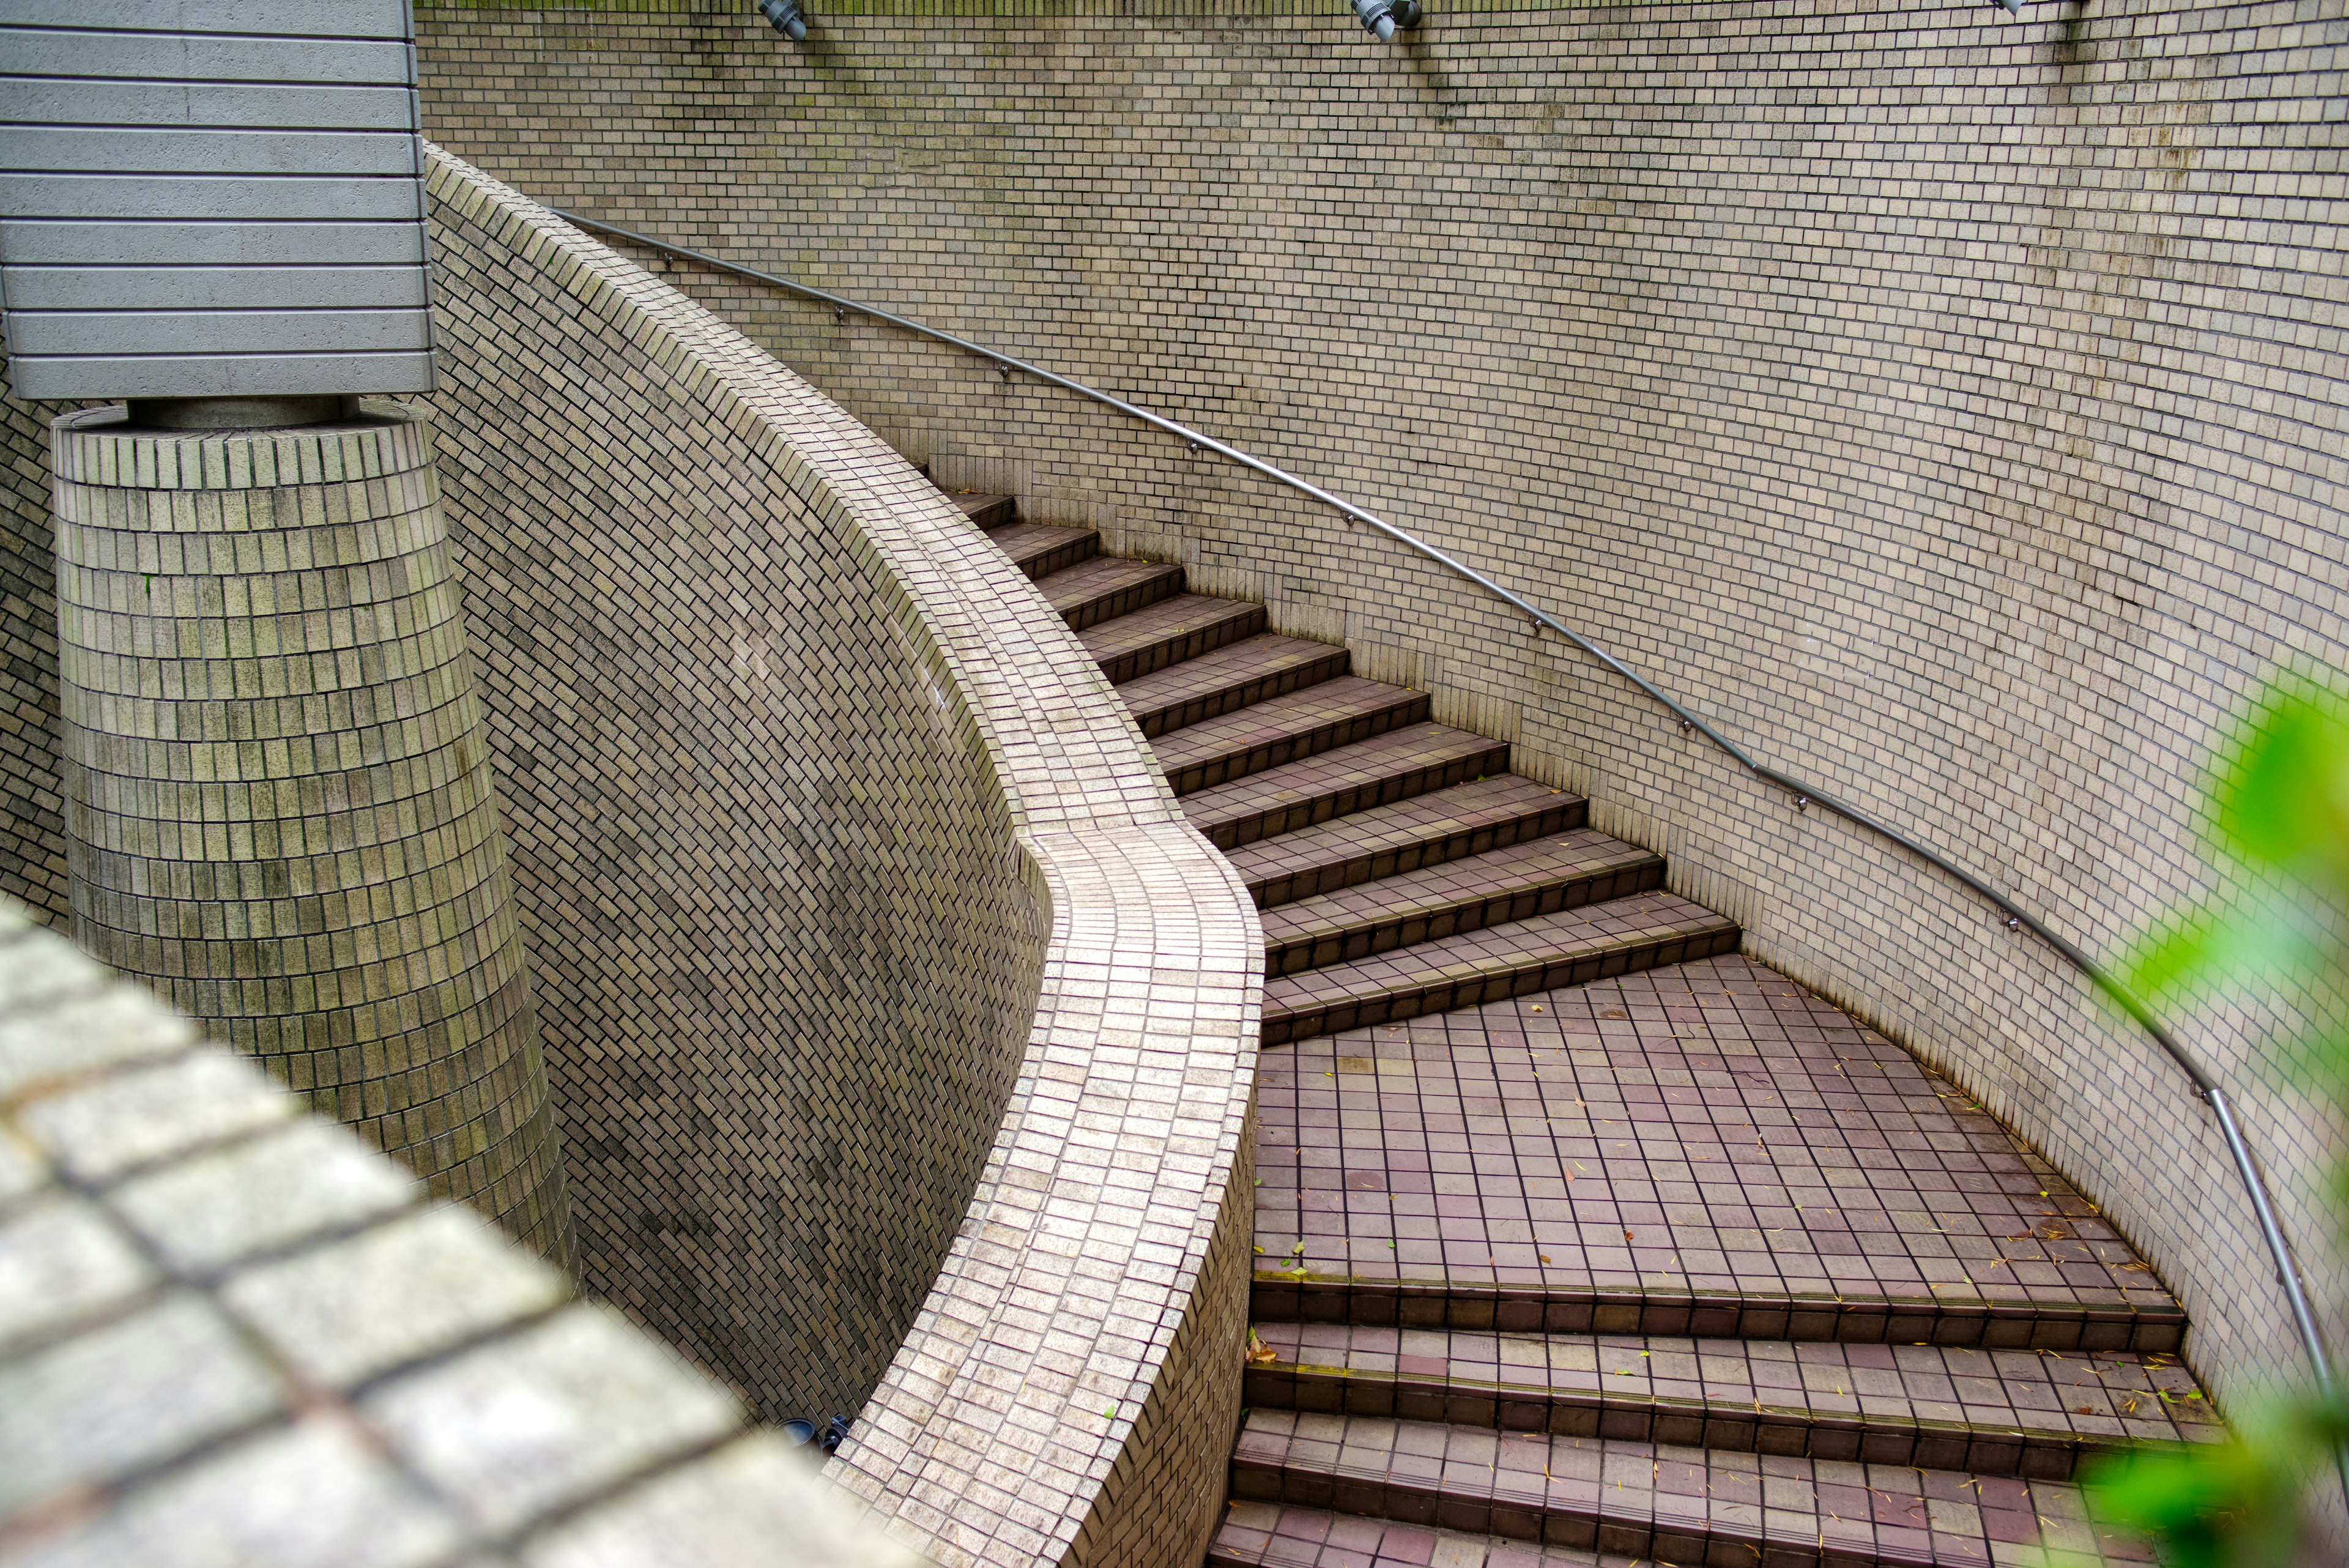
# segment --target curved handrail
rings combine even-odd
[[[1088,399],[1286,485],[1400,543],[1503,600],[1635,687],[1675,716],[1684,733],[1698,732],[1754,776],[1790,794],[1798,811],[1814,804],[1891,842],[1964,886],[2004,915],[2008,928],[2027,930],[2062,957],[2140,1025],[2188,1077],[2199,1096],[2209,1104],[2248,1196],[2319,1385],[2333,1387],[2333,1369],[2295,1262],[2225,1091],[2147,1007],[2104,967],[1988,883],[1905,832],[1785,772],[1758,762],[1684,705],[1599,645],[1477,570],[1394,524],[1278,466],[1181,423],[1105,392],[971,340],[831,292],[572,212],[552,209],[566,222],[835,306],[843,315],[854,312],[956,348],[991,362],[1007,379],[1016,371]],[[2349,1464],[2344,1464],[2344,1497],[2349,1497]]]

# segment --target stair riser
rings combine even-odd
[[[1544,809],[1517,819],[1402,847],[1378,851],[1300,872],[1291,872],[1250,882],[1247,888],[1260,909],[1269,909],[1308,898],[1579,828],[1588,823],[1588,802],[1578,798],[1566,805]]]
[[[1018,522],[1016,499],[1009,496],[992,497],[984,507],[975,511],[966,508],[966,514],[973,524],[985,532]]]
[[[1935,1429],[1914,1423],[1816,1417],[1792,1413],[1707,1409],[1690,1405],[1524,1389],[1451,1386],[1440,1381],[1251,1366],[1245,1376],[1243,1403],[1249,1407],[1406,1419],[1578,1438],[1611,1438],[1764,1454],[1949,1469],[2034,1480],[2070,1480],[2081,1458],[2102,1450],[2093,1442],[2047,1437]]]
[[[1419,915],[1331,937],[1268,946],[1267,974],[1284,975],[1374,955],[1404,946],[1661,888],[1664,879],[1664,862],[1657,860],[1594,876],[1573,878],[1433,913]]]
[[[1257,1323],[1298,1322],[1507,1333],[1634,1335],[1866,1344],[1914,1344],[2063,1352],[2178,1353],[2186,1324],[2183,1312],[2068,1311],[2003,1304],[1992,1309],[1929,1302],[1850,1303],[1721,1298],[1695,1301],[1669,1294],[1498,1287],[1397,1286],[1379,1282],[1291,1279],[1259,1272],[1253,1282],[1250,1313]]]
[[[1179,797],[1425,721],[1430,704],[1426,693],[1407,693],[1393,704],[1222,755],[1168,769],[1166,775],[1171,789]]]
[[[1232,1470],[1232,1493],[1236,1498],[1361,1515],[1575,1550],[1682,1563],[1752,1564],[1755,1568],[1858,1568],[1874,1564],[1930,1561],[1876,1552],[1857,1555],[1814,1542],[1773,1539],[1702,1524],[1607,1518],[1601,1507],[1563,1506],[1533,1499],[1495,1499],[1443,1493],[1431,1484],[1399,1482],[1292,1468],[1275,1469],[1236,1459]]]
[[[1071,630],[1080,631],[1104,621],[1111,620],[1182,592],[1183,576],[1179,568],[1167,571],[1065,608],[1061,613]]]
[[[1509,747],[1498,742],[1492,748],[1436,766],[1413,769],[1372,782],[1290,802],[1246,817],[1203,826],[1203,832],[1217,848],[1230,849],[1345,815],[1506,772]]]
[[[1067,542],[1019,563],[1030,580],[1038,580],[1093,557],[1098,554],[1098,535],[1088,536]]]
[[[1385,992],[1334,1003],[1277,1012],[1268,1003],[1260,1040],[1268,1046],[1319,1035],[1399,1022],[1430,1013],[1487,1004],[1537,992],[1582,985],[1601,979],[1734,952],[1741,936],[1736,926],[1603,948],[1462,981]]]
[[[1133,649],[1099,662],[1104,676],[1113,684],[1122,683],[1192,659],[1264,631],[1267,622],[1266,613],[1261,606],[1250,606],[1247,613],[1189,629],[1154,645]]]
[[[1135,712],[1134,716],[1145,737],[1154,738],[1174,730],[1195,723],[1346,674],[1350,657],[1343,649],[1333,649],[1328,656],[1300,666],[1209,693],[1202,693],[1165,706]]]

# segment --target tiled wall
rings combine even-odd
[[[542,198],[874,299],[1198,422],[1464,553],[1637,661],[1766,758],[1938,842],[2095,950],[2175,899],[2209,890],[2193,815],[2208,749],[2270,666],[2349,667],[2342,446],[2340,6],[2034,3],[2018,22],[1980,1],[1433,7],[1428,27],[1392,48],[1373,45],[1333,0],[1185,7],[899,3],[819,6],[804,49],[724,0],[653,0],[600,10],[423,6],[419,15],[427,127],[452,148]],[[2050,957],[1927,869],[1739,774],[1582,659],[1459,584],[1226,466],[978,361],[751,287],[669,272],[911,453],[1007,473],[1030,511],[1101,521],[1115,547],[1182,558],[1214,590],[1268,598],[1279,626],[1349,641],[1364,673],[1430,687],[1439,716],[1514,738],[1525,770],[1589,791],[1597,824],[1671,853],[1681,889],[1748,922],[1750,950],[1853,1007],[1951,1073],[2106,1203],[2193,1313],[2192,1357],[2225,1397],[2295,1350],[2216,1132],[2173,1068]],[[2181,1030],[2235,1090],[2323,1295],[2344,1298],[2320,1206],[2323,1163],[2341,1147],[2254,1048],[2277,1008],[2189,1016]]]
[[[22,402],[0,393],[0,893],[23,901],[37,919],[64,924],[69,909],[57,750],[58,694],[47,421],[70,405]]]
[[[584,1283],[741,1389],[764,1416],[854,1414],[835,1474],[936,1563],[1195,1562],[1221,1510],[1225,1451],[1237,1416],[1253,1205],[1247,1166],[1261,946],[1251,904],[1226,864],[1187,827],[1115,694],[1024,577],[895,453],[755,348],[651,278],[453,161],[436,157],[431,179],[445,388],[432,403],[439,468],[480,676],[565,1153]],[[10,493],[5,538],[47,576],[48,474],[27,458]],[[8,633],[53,709],[54,610],[9,605]],[[51,408],[5,405],[11,451],[45,452]],[[36,732],[9,787],[34,788],[56,747]],[[20,815],[26,836],[63,867],[59,828]]]
[[[567,1155],[585,1283],[745,1389],[764,1414],[857,1417],[834,1472],[939,1563],[1057,1561],[1080,1539],[1112,1541],[1120,1563],[1195,1561],[1220,1510],[1223,1448],[1237,1419],[1247,1271],[1231,1262],[1251,1223],[1243,1132],[1252,1093],[1260,935],[1237,876],[1185,824],[1114,692],[1034,588],[952,504],[876,437],[712,316],[462,164],[434,153],[430,169],[444,366],[436,431]]]
[[[686,348],[632,349],[627,336],[657,315],[583,262],[557,252],[528,221],[447,162],[434,165],[443,389],[430,405],[482,680],[558,1116],[567,1147],[583,1283],[743,1387],[769,1418],[854,1413],[884,1371],[932,1280],[984,1160],[1027,1033],[1043,938],[988,751],[894,576],[874,562],[847,504],[749,413],[714,394],[711,369]]]
[[[149,984],[423,1179],[436,1197],[464,1199],[548,1258],[568,1264],[571,1248],[562,1168],[449,535],[425,427],[394,403],[364,417],[302,429],[179,432],[128,425],[119,407],[64,415],[52,429],[60,729],[74,939],[105,963]]]

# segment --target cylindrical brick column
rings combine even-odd
[[[437,1193],[469,1200],[525,1242],[568,1263],[571,1236],[560,1161],[458,590],[425,426],[403,415],[287,429],[190,433],[130,427],[119,409],[64,415],[52,425],[65,791],[74,935],[108,965],[143,980],[425,1178]]]

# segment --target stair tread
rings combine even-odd
[[[1439,1563],[1442,1568],[1641,1568],[1647,1560],[1577,1550],[1289,1505],[1237,1501],[1230,1506],[1209,1549],[1208,1568],[1429,1568]]]
[[[1341,676],[1159,735],[1152,743],[1158,762],[1178,795],[1218,784],[1371,736],[1351,733],[1360,727],[1399,728],[1424,716],[1427,694],[1352,676]]]
[[[1382,876],[1392,873],[1381,867],[1425,852],[1442,857],[1449,841],[1474,839],[1560,809],[1578,810],[1585,805],[1582,797],[1505,773],[1362,810],[1228,850],[1226,856],[1261,906],[1267,908],[1329,889],[1323,877],[1352,867]]]
[[[976,492],[948,493],[949,499],[963,510],[967,517],[977,520],[1002,507],[1008,519],[1015,502],[1012,496]]]
[[[1067,549],[1097,539],[1097,531],[1091,528],[1015,522],[988,530],[987,537],[999,547],[1017,565],[1027,570],[1030,564]]]
[[[1348,656],[1344,649],[1329,644],[1261,633],[1121,683],[1117,691],[1138,722],[1147,725],[1154,719],[1176,715],[1186,707],[1226,692],[1286,680],[1294,686],[1319,669],[1327,669],[1327,675],[1342,674]]]
[[[1989,1328],[2032,1330],[2044,1314],[2120,1335],[2169,1324],[2168,1344],[2124,1337],[2082,1340],[2087,1349],[2174,1349],[2178,1303],[2071,1183],[1912,1055],[1795,982],[1733,953],[1315,1040],[1263,1054],[1260,1066],[1257,1243],[1276,1260],[1302,1240],[1304,1268],[1316,1274],[1456,1286],[1616,1292],[1625,1298],[1806,1301],[1851,1319],[1831,1337],[1885,1336],[1884,1303],[1920,1303]],[[1778,1330],[1764,1337],[1828,1337]]]
[[[1180,566],[1098,555],[1041,578],[1037,585],[1052,608],[1063,615],[1123,591],[1181,577]]]
[[[1472,1407],[1485,1425],[1526,1427],[1545,1424],[1539,1400],[1569,1400],[1581,1410],[1695,1415],[1677,1425],[1702,1432],[1709,1411],[1714,1431],[1743,1426],[1746,1438],[1733,1446],[1717,1434],[1706,1442],[1751,1449],[1757,1418],[1785,1428],[1828,1422],[1847,1432],[1967,1434],[2072,1449],[2107,1449],[2136,1441],[2215,1440],[2224,1433],[2192,1375],[2171,1355],[2111,1352],[2064,1354],[1951,1345],[1818,1343],[1664,1336],[1513,1334],[1337,1324],[1266,1323],[1256,1331],[1278,1361],[1249,1366],[1248,1405],[1300,1407],[1299,1399],[1269,1397],[1282,1376],[1381,1384],[1464,1397],[1444,1402],[1451,1413],[1423,1417],[1460,1422]],[[1982,1469],[1979,1459],[1936,1460],[1947,1468]],[[1585,1424],[1565,1428],[1552,1417],[1547,1429],[1600,1434]],[[1666,1433],[1609,1430],[1603,1435],[1658,1438]],[[2066,1454],[2061,1469],[2031,1471],[2064,1479],[2071,1466]],[[1414,1417],[1413,1409],[1354,1411]],[[1694,1431],[1668,1440],[1699,1441]]]
[[[1734,1452],[1616,1439],[1508,1432],[1431,1423],[1256,1409],[1246,1417],[1235,1452],[1235,1492],[1256,1501],[1295,1503],[1462,1528],[1543,1536],[1550,1543],[1647,1554],[1677,1561],[1710,1556],[1715,1544],[1759,1548],[1764,1561],[1982,1564],[2015,1561],[2033,1543],[2078,1553],[2082,1563],[2149,1562],[2150,1549],[2088,1519],[2084,1495],[2074,1484],[1892,1465]]]
[[[1372,956],[1267,979],[1262,1005],[1268,1038],[1286,1038],[1278,1032],[1296,1016],[1381,999],[1412,997],[1440,988],[1472,988],[1478,982],[1500,983],[1538,971],[1691,939],[1724,940],[1737,932],[1735,922],[1677,896],[1658,890],[1429,940]],[[1457,1005],[1447,1001],[1420,1011],[1447,1011]]]
[[[1282,805],[1303,803],[1333,790],[1366,784],[1389,776],[1437,766],[1453,759],[1493,752],[1499,743],[1464,731],[1426,722],[1402,727],[1369,739],[1196,792],[1180,802],[1192,824],[1211,834],[1219,825],[1248,817]]]
[[[1079,642],[1105,669],[1121,659],[1221,627],[1261,621],[1265,612],[1261,605],[1184,592],[1080,631]]]
[[[1415,919],[1486,901],[1503,899],[1561,883],[1642,868],[1661,868],[1661,857],[1595,830],[1586,828],[1456,859],[1294,901],[1264,911],[1262,924],[1268,950],[1340,937],[1376,926]]]

